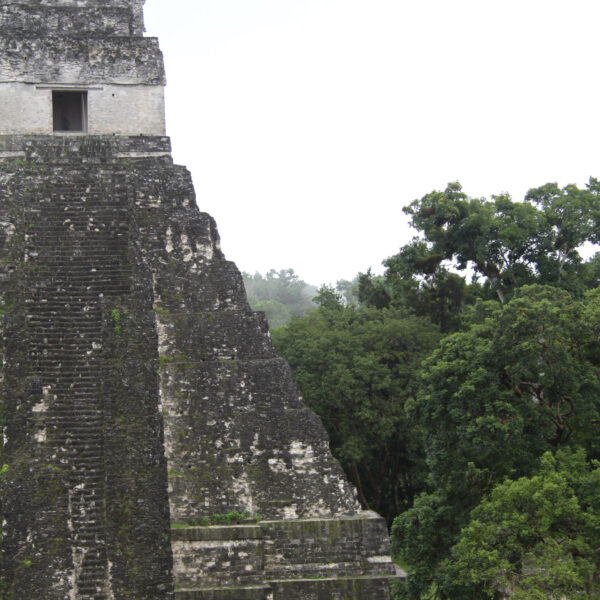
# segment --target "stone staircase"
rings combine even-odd
[[[170,162],[167,138],[71,136],[21,138],[0,136],[0,233],[7,247],[0,264],[0,296],[5,299],[3,384],[6,476],[10,487],[3,506],[2,582],[15,597],[72,600],[174,600],[389,600],[389,581],[397,575],[390,559],[387,527],[379,516],[361,512],[352,489],[331,453],[322,423],[301,401],[288,364],[274,354],[264,317],[249,311],[240,273],[221,253],[215,221],[197,210],[190,174]],[[233,510],[262,515],[264,520],[227,526],[188,526]],[[169,535],[169,508],[176,525]]]
[[[378,543],[382,538],[380,529],[385,526],[381,519],[369,512],[357,516],[334,518],[318,518],[287,521],[268,521],[225,526],[194,527],[176,526],[172,531],[176,600],[344,600],[348,598],[389,598],[389,582],[398,575],[389,558],[387,547]]]
[[[108,600],[112,598],[104,521],[105,482],[103,437],[104,421],[101,398],[103,319],[102,303],[108,298],[127,294],[130,288],[130,268],[127,262],[128,219],[126,206],[111,200],[112,180],[85,176],[79,184],[52,188],[46,201],[25,209],[28,222],[26,261],[32,273],[25,296],[28,350],[32,371],[38,376],[42,390],[42,399],[33,409],[39,418],[35,436],[38,442],[49,444],[67,475],[68,519],[74,568],[71,583],[78,600]]]

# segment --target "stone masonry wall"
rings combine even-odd
[[[240,272],[223,257],[213,219],[197,210],[189,172],[177,167],[160,173],[156,171],[136,191],[137,218],[146,259],[153,272],[161,368],[161,385],[167,456],[169,461],[172,519],[185,522],[235,510],[259,514],[266,518],[291,518],[356,513],[359,509],[355,493],[329,449],[326,433],[318,417],[301,402],[289,365],[274,354],[264,318],[249,311]]]
[[[0,163],[0,227],[4,233],[0,277],[3,317],[2,415],[4,440],[2,462],[9,467],[1,486],[3,533],[0,592],[3,599],[86,600],[132,599],[167,600],[172,593],[167,484],[157,372],[158,360],[150,275],[141,261],[134,219],[130,177],[127,168],[100,169],[82,164],[52,165],[18,160]]]
[[[378,515],[361,513],[354,491],[330,451],[323,425],[300,399],[289,365],[274,354],[264,316],[249,310],[239,270],[221,254],[215,221],[197,209],[189,172],[171,163],[167,138],[61,137],[0,136],[0,287],[4,317],[3,405],[5,442],[2,461],[10,466],[1,493],[4,525],[1,574],[8,598],[38,597],[50,600],[167,600],[172,594],[171,547],[177,600],[319,600],[323,599],[388,600],[392,566],[385,523]],[[206,525],[235,510],[250,522],[223,527]],[[174,529],[168,530],[169,510]]]
[[[0,40],[0,82],[21,82],[39,84],[100,84],[104,83],[123,84],[165,85],[165,78],[162,58],[157,39],[132,37],[118,38],[94,38],[50,35],[43,37],[30,37],[1,35]]]
[[[48,6],[44,11],[40,11],[39,6],[12,3],[0,5],[0,29],[14,35],[23,35],[35,33],[43,35],[75,29],[90,36],[128,36],[132,34],[132,13],[130,8],[124,7],[90,7],[87,11],[75,6]]]
[[[46,34],[51,32],[84,34],[88,36],[127,36],[131,35],[142,36],[144,31],[142,6],[145,0],[0,0],[0,28],[6,32]]]
[[[88,133],[96,135],[106,134],[129,135],[164,135],[165,130],[164,109],[164,95],[162,86],[136,85],[105,85],[88,88]],[[0,105],[4,106],[0,118],[0,130],[4,134],[20,134],[26,129],[29,134],[51,134],[53,130],[52,86],[36,86],[32,84],[14,82],[12,83],[0,83]]]
[[[143,37],[142,0],[104,2],[87,0],[69,1],[0,0],[0,106],[0,135],[30,134],[53,134],[52,90],[87,91],[87,133],[94,135],[135,135],[156,136],[165,134],[164,95],[165,76],[162,55],[156,39]]]

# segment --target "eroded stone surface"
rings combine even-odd
[[[4,313],[3,408],[3,462],[10,465],[2,486],[3,543],[2,548],[2,581],[7,597],[82,600],[134,597],[163,600],[172,594],[167,476],[159,398],[157,338],[154,323],[151,277],[136,245],[131,171],[121,166],[106,170],[80,163],[68,165],[8,161],[0,164],[0,219],[5,225],[1,261],[0,292]]]
[[[164,91],[165,79],[163,59],[156,39],[143,37],[142,0],[86,1],[49,0],[45,2],[30,0],[0,0],[0,134],[50,135],[56,130],[53,115],[53,92],[62,90],[86,93],[87,115],[80,129],[82,133],[153,136],[165,134],[164,105]]]
[[[289,364],[275,355],[264,316],[249,310],[240,271],[223,256],[214,219],[197,209],[190,173],[172,163],[169,138],[164,137],[163,64],[157,41],[143,37],[142,0],[0,0],[0,278],[3,463],[9,468],[0,485],[3,540],[0,552],[0,596],[7,599],[80,600],[330,600],[388,600],[392,568],[385,524],[377,515],[361,513],[354,490],[330,452],[322,422],[300,399]],[[196,527],[233,511],[251,518],[249,523],[226,527]]]
[[[351,517],[342,517],[334,519],[311,519],[287,521],[266,521],[253,525],[194,527],[173,530],[174,569],[175,577],[183,589],[197,589],[195,596],[188,592],[177,592],[177,599],[194,598],[204,599],[214,597],[215,591],[220,588],[223,598],[237,598],[240,590],[273,600],[342,598],[381,599],[389,597],[389,583],[397,571],[390,561],[386,529],[380,518],[370,512]]]
[[[384,586],[391,569],[384,521],[362,516],[353,490],[329,450],[323,425],[300,399],[288,364],[274,354],[263,315],[250,312],[238,270],[222,256],[214,220],[197,210],[189,173],[163,156],[151,158],[163,141],[150,139],[146,148],[102,137],[77,144],[22,137],[2,140],[1,148],[21,149],[25,158],[0,161],[0,232],[5,240],[0,266],[5,316],[5,460],[11,467],[4,494],[5,536],[3,574],[12,587],[49,598],[86,598],[84,582],[97,589],[95,599],[115,598],[129,586],[144,585],[144,598],[167,598],[171,590],[165,452],[168,463],[171,520],[189,524],[232,511],[262,516],[259,539],[215,540],[181,540],[175,544],[176,585],[200,591],[238,583],[294,598],[293,585],[280,582],[292,578],[308,599],[314,590],[302,577],[345,577],[344,590],[358,577],[382,577],[370,585]],[[19,568],[22,560],[32,560],[33,578]],[[117,159],[125,149],[147,157]],[[212,563],[217,576],[206,575],[206,565]],[[139,579],[130,576],[133,563]]]

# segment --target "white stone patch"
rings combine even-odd
[[[107,572],[106,587],[105,592],[108,598],[114,598],[114,593],[112,587],[112,577],[113,563],[109,560],[107,560],[107,566],[108,564]]]
[[[213,259],[214,255],[214,249],[212,244],[202,244],[198,242],[195,243],[197,253],[202,256],[209,261]]]
[[[268,460],[268,464],[270,469],[275,473],[284,473],[287,471],[287,467],[285,463],[282,459],[278,458],[272,458]]]
[[[165,234],[166,240],[165,248],[167,252],[167,253],[171,253],[173,251],[172,236],[172,231],[170,227],[168,227]]]
[[[289,451],[291,455],[294,469],[303,474],[313,474],[317,472],[314,467],[315,459],[315,455],[314,450],[311,445],[298,441],[292,441],[290,445]]]
[[[12,158],[23,159],[26,157],[26,153],[23,151],[0,151],[0,160],[2,160]]]
[[[367,558],[367,562],[369,563],[376,564],[384,564],[391,563],[391,558],[388,556],[372,556]]]
[[[159,385],[158,393],[159,397],[158,402],[158,409],[160,414],[162,415],[164,410],[165,410],[163,404],[163,391],[162,386]]]
[[[261,456],[266,451],[262,450],[259,450],[258,447],[260,436],[258,432],[254,434],[254,436],[253,441],[250,447],[250,450],[253,456]]]
[[[320,499],[317,503],[309,507],[308,513],[312,517],[318,517],[327,518],[331,516],[330,510],[326,507],[323,499]]]
[[[252,494],[249,480],[247,474],[243,473],[241,477],[232,479],[231,488],[235,495],[237,502],[247,511],[252,515],[254,511],[254,507]]]
[[[159,315],[155,313],[156,317],[155,318],[157,332],[158,338],[158,347],[159,355],[167,354],[169,350],[170,346],[170,339],[168,333],[168,327],[161,319]]]
[[[150,153],[123,153],[123,158],[145,158],[159,156],[165,156],[169,154],[161,152],[152,152]],[[160,208],[161,204],[161,200],[160,197],[149,196],[145,200],[145,206],[149,208]]]
[[[32,412],[35,413],[42,413],[46,412],[49,408],[48,404],[47,404],[45,399],[43,398],[42,400],[32,407]],[[44,396],[47,396],[46,389],[48,389],[49,388],[44,388]]]
[[[183,253],[183,262],[190,262],[194,256],[193,250],[189,242],[189,237],[185,234],[183,232],[180,236],[180,241]]]
[[[235,454],[233,455],[228,455],[226,458],[226,462],[229,464],[243,464],[244,460],[244,458],[242,454]]]
[[[12,223],[8,222],[0,222],[0,226],[3,230],[6,236],[8,242],[10,240],[15,232],[16,228],[15,227]]]
[[[38,443],[42,443],[46,441],[47,437],[47,435],[46,428],[43,428],[36,431],[34,435],[35,439]]]
[[[297,510],[297,506],[296,504],[292,504],[283,508],[284,515],[284,519],[297,519],[298,517]]]

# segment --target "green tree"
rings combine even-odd
[[[411,203],[404,211],[411,216],[411,225],[422,233],[422,239],[412,243],[415,272],[430,276],[445,260],[461,270],[471,267],[484,278],[486,283],[503,303],[514,290],[525,284],[538,283],[548,284],[579,292],[583,291],[582,283],[583,261],[579,252],[585,242],[598,243],[600,226],[599,192],[600,185],[597,179],[592,179],[583,191],[572,185],[561,189],[555,184],[549,184],[529,191],[524,202],[514,202],[508,194],[493,196],[490,201],[480,198],[470,198],[463,191],[459,183],[452,183],[442,192],[434,191]]]
[[[345,305],[332,289],[323,288],[317,298],[318,309],[304,318],[294,318],[288,326],[273,332],[276,349],[293,367],[300,390],[308,405],[320,415],[329,433],[331,448],[356,486],[363,506],[380,512],[390,520],[400,511],[411,505],[414,495],[422,489],[425,470],[417,431],[406,415],[404,407],[414,393],[420,362],[439,343],[438,329],[428,321],[395,309],[381,310]]]
[[[359,276],[357,276],[352,280],[341,279],[336,282],[336,291],[342,298],[345,305],[352,304],[358,305],[360,303],[359,296]]]
[[[564,598],[600,598],[600,463],[586,464],[585,453],[581,450],[574,452],[560,450],[555,458],[549,451],[541,458],[541,472],[531,477],[509,480],[499,485],[472,511],[468,525],[462,531],[447,568],[448,587],[455,589],[450,597],[460,597],[459,587],[477,590],[477,600],[493,600],[508,596],[517,600],[560,600]]]
[[[485,296],[485,292],[477,282],[467,283],[464,277],[447,269],[444,265],[429,255],[425,242],[415,239],[409,244],[403,247],[400,252],[384,261],[386,267],[385,280],[390,291],[391,305],[396,306],[406,306],[419,315],[428,317],[439,326],[442,332],[447,333],[459,330],[462,324],[464,311],[478,299]]]
[[[600,421],[600,367],[598,345],[600,318],[598,290],[590,291],[582,301],[574,301],[567,291],[536,285],[522,287],[504,307],[496,302],[481,302],[473,311],[470,329],[446,337],[425,364],[417,400],[411,407],[423,427],[431,492],[418,498],[412,508],[396,518],[393,530],[395,547],[414,568],[408,587],[412,598],[420,598],[440,576],[440,568],[460,530],[467,523],[469,513],[492,488],[506,477],[531,476],[543,452],[568,445],[580,445],[594,458],[600,451],[597,432]]]

